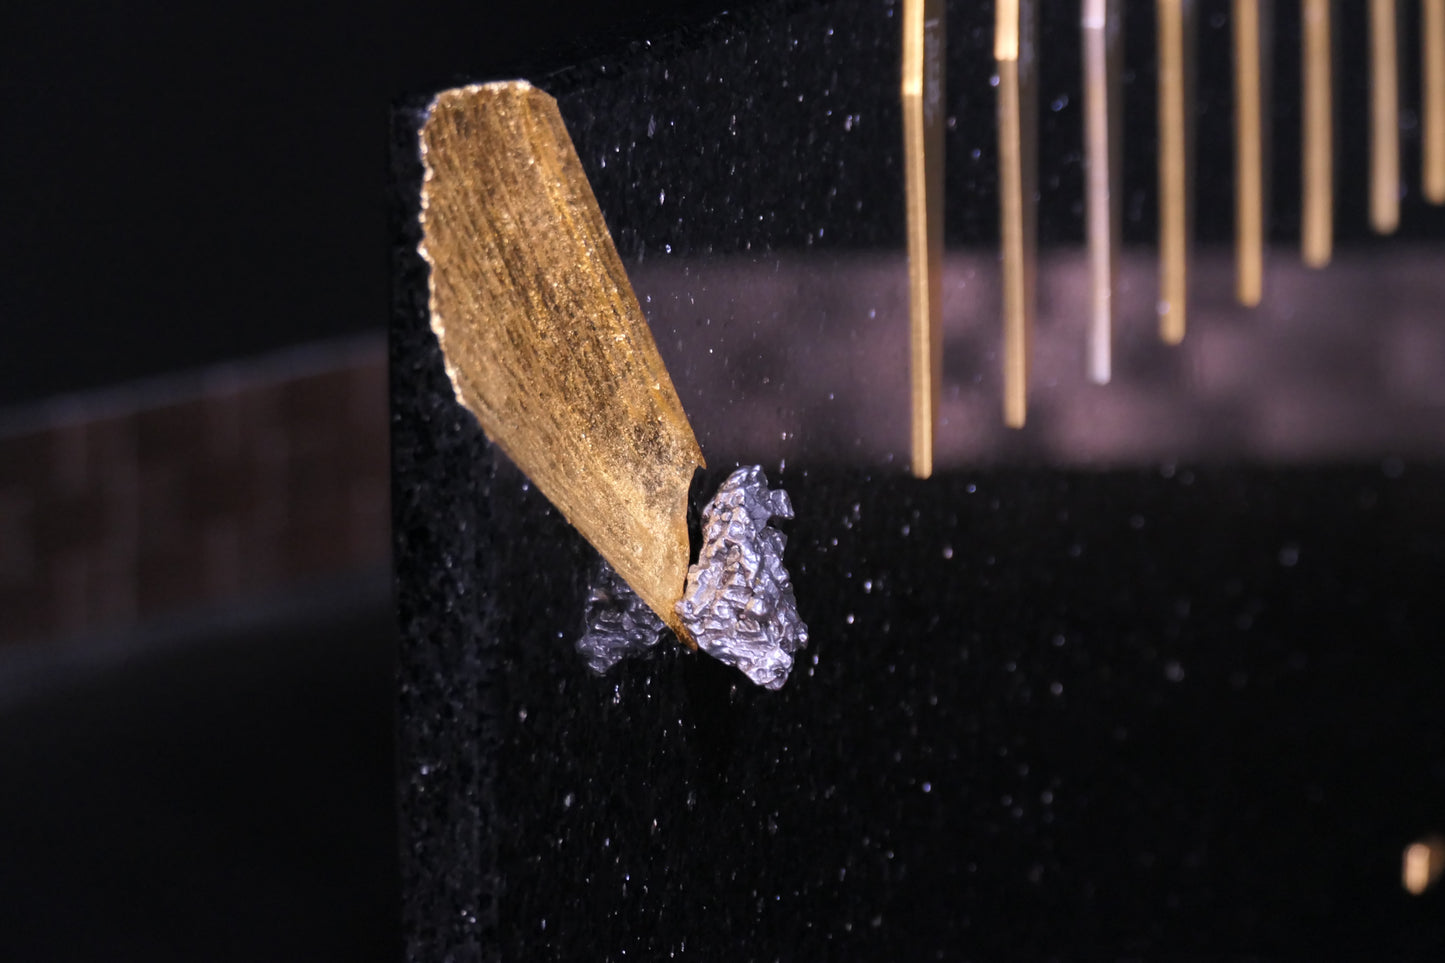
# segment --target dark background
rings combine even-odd
[[[387,312],[388,269],[385,206],[388,187],[388,113],[395,102],[469,80],[536,74],[731,7],[721,0],[574,2],[535,4],[469,3],[366,5],[344,9],[279,3],[229,3],[186,12],[164,4],[11,4],[0,17],[0,118],[7,146],[0,153],[0,278],[0,311],[7,343],[0,353],[0,405],[250,354],[332,335],[383,330]]]
[[[388,315],[388,135],[392,104],[465,80],[535,73],[712,13],[721,2],[366,5],[330,8],[272,2],[183,7],[146,1],[129,4],[6,4],[0,19],[0,375],[0,417],[63,395],[229,362],[345,334],[382,338]],[[375,568],[109,632],[0,648],[0,959],[396,959],[400,952],[394,764],[395,632],[388,570]]]

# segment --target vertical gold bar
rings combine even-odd
[[[1122,0],[1081,0],[1084,83],[1085,156],[1088,258],[1091,282],[1088,370],[1091,381],[1106,385],[1111,379],[1112,330],[1121,223],[1122,41]]]
[[[901,93],[904,124],[906,220],[909,262],[910,320],[911,472],[918,478],[931,476],[942,370],[941,284],[943,240],[943,78],[944,0],[903,0],[903,48]]]
[[[1192,180],[1190,151],[1189,58],[1192,41],[1192,0],[1157,0],[1159,168],[1160,294],[1159,302],[1160,336],[1168,344],[1178,344],[1184,337],[1186,324],[1190,222],[1190,187]]]
[[[1264,2],[1260,0],[1233,0],[1233,27],[1235,96],[1236,254],[1236,293],[1239,303],[1252,307],[1258,305],[1262,298],[1266,217],[1264,91]]]
[[[1398,228],[1400,179],[1397,17],[1395,0],[1369,0],[1369,29],[1371,85],[1370,108],[1370,221],[1373,229],[1380,234],[1391,234]]]
[[[1331,63],[1331,0],[1303,0],[1302,17],[1302,76],[1303,98],[1302,123],[1302,222],[1301,229],[1302,259],[1309,267],[1324,267],[1332,257],[1333,181],[1333,117]]]
[[[1434,204],[1445,204],[1445,0],[1422,0],[1421,15],[1422,49],[1422,98],[1423,128],[1422,189],[1425,199]]]
[[[1036,224],[1035,186],[1037,173],[1033,19],[1032,0],[1000,0],[996,8],[995,58],[998,75],[998,122],[1003,324],[1003,420],[1008,427],[1021,428],[1025,423],[1035,298]]]

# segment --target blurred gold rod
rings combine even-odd
[[[1331,61],[1331,0],[1303,0],[1302,19],[1302,194],[1301,252],[1304,263],[1312,267],[1324,267],[1332,257],[1333,182],[1333,119]]]
[[[1435,883],[1445,870],[1445,838],[1435,835],[1409,845],[1404,852],[1402,871],[1402,885],[1410,894],[1418,896],[1423,894]]]
[[[1380,234],[1391,234],[1398,228],[1400,182],[1397,17],[1395,0],[1369,0],[1370,69],[1371,73],[1370,123],[1370,221],[1373,229]]]
[[[1186,325],[1190,221],[1189,116],[1187,65],[1188,45],[1193,39],[1187,36],[1190,0],[1157,0],[1159,169],[1160,207],[1159,217],[1160,297],[1158,303],[1161,339],[1170,344],[1178,344],[1184,337]]]
[[[1423,128],[1422,188],[1425,199],[1434,204],[1445,204],[1445,0],[1422,0],[1422,86]]]
[[[1265,193],[1263,99],[1263,35],[1260,0],[1233,0],[1233,30],[1235,79],[1236,267],[1236,296],[1241,304],[1253,307],[1261,302],[1264,269]]]
[[[1008,427],[1021,428],[1025,425],[1034,308],[1036,151],[1034,137],[1036,120],[1032,70],[1032,13],[1030,0],[1000,0],[996,10],[996,54],[998,77],[998,126],[1002,272],[1004,421]]]
[[[1112,331],[1120,236],[1122,192],[1120,188],[1122,93],[1121,86],[1122,0],[1082,0],[1081,9],[1084,79],[1085,153],[1088,251],[1091,279],[1091,294],[1088,351],[1088,377],[1096,384],[1107,384],[1111,379]]]
[[[903,50],[901,91],[904,125],[906,217],[909,265],[910,321],[911,470],[915,477],[926,478],[932,474],[942,371],[941,285],[943,238],[943,65],[944,33],[943,0],[903,0]]]

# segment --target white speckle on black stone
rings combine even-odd
[[[605,560],[601,560],[593,579],[585,609],[586,630],[575,646],[594,672],[601,675],[625,658],[645,653],[654,647],[666,631],[664,624],[646,603],[622,580]]]
[[[684,596],[675,609],[704,652],[742,671],[756,684],[776,691],[786,682],[795,652],[806,646],[809,634],[798,613],[790,578],[781,561],[787,537],[767,523],[773,518],[791,519],[794,513],[786,491],[769,489],[762,467],[752,466],[734,470],[703,510],[702,518],[703,543],[698,562],[689,568]]]

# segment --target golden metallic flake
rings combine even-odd
[[[437,96],[420,131],[424,169],[421,252],[430,265],[430,316],[458,401],[475,414],[485,431],[679,637],[692,644],[674,609],[682,595],[690,556],[686,516],[689,485],[703,458],[553,99],[523,81],[451,89]]]

